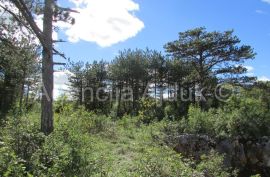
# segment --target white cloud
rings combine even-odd
[[[267,15],[268,13],[262,10],[256,10],[255,12],[258,14]]]
[[[262,76],[257,78],[259,79],[257,80],[262,81],[266,81],[264,82],[269,81],[270,81],[270,78],[269,78],[265,76]]]
[[[77,42],[81,40],[98,43],[97,44],[102,47],[107,47],[112,45],[126,40],[137,35],[144,27],[144,23],[139,19],[135,16],[134,12],[139,11],[139,5],[132,0],[69,0],[75,5],[75,9],[80,13],[70,13],[75,19],[75,25],[70,25],[66,23],[60,22],[56,24],[59,27],[64,30],[70,42]],[[43,25],[42,16],[35,16],[35,20],[38,25],[41,30]],[[18,10],[9,3],[0,1],[1,4],[10,6],[10,8],[14,13],[18,13]],[[53,34],[53,39],[57,40],[57,34],[55,31]]]
[[[77,42],[81,40],[98,43],[97,44],[102,47],[107,47],[112,45],[126,40],[137,35],[138,32],[144,28],[144,23],[134,15],[134,12],[139,10],[139,5],[131,0],[73,0],[69,0],[76,5],[76,9],[80,13],[71,13],[71,16],[75,18],[75,25],[69,25],[61,23],[58,25],[63,28],[64,28],[69,41],[73,42]]]
[[[247,70],[246,76],[252,77],[256,74],[254,74],[254,69],[255,71],[254,67],[250,66],[244,66]]]
[[[54,75],[54,92],[53,90],[54,99],[58,98],[61,94],[68,93],[69,87],[68,75],[71,74],[70,72],[66,70],[67,71],[55,72]]]
[[[254,67],[250,66],[243,66],[247,69],[247,73],[248,71],[249,73],[254,71]]]
[[[240,65],[241,66],[247,69],[246,73],[244,73],[245,75],[251,77],[255,75],[254,72],[255,68],[254,70],[254,67],[245,65]],[[239,65],[237,64],[234,66],[238,67]]]
[[[246,76],[251,77],[255,76],[256,75],[252,72],[248,72],[247,74],[246,72]]]
[[[260,0],[263,2],[270,4],[270,0]]]

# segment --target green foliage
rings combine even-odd
[[[8,14],[4,9],[0,8],[1,13],[3,13],[0,20],[0,31],[4,32],[0,35],[0,112],[4,115],[8,113],[13,107],[16,103],[16,101],[20,100],[20,106],[27,105],[27,101],[23,100],[24,94],[24,86],[28,87],[28,94],[30,89],[32,92],[36,85],[38,78],[37,74],[39,71],[39,63],[37,59],[39,49],[31,34],[24,33],[18,32],[22,29],[20,23],[15,20],[12,15]]]
[[[222,155],[220,155],[213,151],[211,151],[210,154],[206,155],[203,155],[199,164],[197,165],[196,170],[203,172],[205,176],[210,176],[217,177],[215,176],[222,177],[227,177],[231,175],[228,173],[228,169],[223,165],[223,160],[224,160]]]
[[[165,118],[171,120],[176,120],[177,111],[176,111],[174,106],[170,104],[168,104],[164,109]]]
[[[213,131],[213,126],[215,122],[214,116],[214,112],[213,110],[209,110],[208,112],[201,111],[201,109],[197,107],[191,106],[189,109],[188,116],[188,120],[186,128],[186,131],[191,133],[198,134],[205,134],[212,135]]]
[[[138,116],[141,122],[144,123],[148,124],[154,121],[155,120],[157,120],[157,104],[158,104],[156,100],[149,98],[144,98],[146,99],[141,99],[139,102],[140,107],[139,112],[139,116]]]
[[[241,96],[235,95],[231,97],[223,108],[215,109],[211,109],[208,111],[203,111],[199,108],[192,106],[190,107],[188,116],[187,120],[182,121],[182,124],[187,124],[184,126],[186,132],[192,133],[205,134],[216,137],[235,137],[240,136],[243,138],[257,138],[270,135],[269,127],[270,123],[270,114],[269,110],[265,104],[259,99],[248,96],[249,93],[243,92]]]
[[[174,57],[188,63],[192,63],[193,68],[195,72],[195,80],[200,84],[206,84],[208,79],[212,80],[211,79],[210,73],[215,74],[240,74],[246,71],[242,66],[237,66],[233,64],[238,63],[246,60],[254,58],[255,54],[251,46],[245,45],[239,45],[241,41],[237,36],[233,35],[233,31],[218,32],[218,31],[211,32],[207,32],[205,28],[201,27],[185,31],[186,32],[180,32],[178,40],[170,42],[165,45],[165,49]],[[212,69],[215,68],[215,71]],[[202,81],[203,83],[199,83]]]
[[[257,174],[258,175],[253,175],[249,177],[261,177],[261,175]]]
[[[14,115],[9,120],[5,122],[5,125],[0,132],[1,137],[0,141],[3,141],[0,146],[1,151],[0,160],[1,164],[0,171],[0,176],[22,176],[28,174],[28,173],[32,167],[31,164],[31,157],[33,153],[39,149],[43,142],[45,137],[43,134],[39,133],[38,129],[39,125],[36,121],[36,114],[32,114],[27,116],[21,115],[15,111],[10,115]],[[32,120],[28,120],[31,116]]]
[[[71,63],[69,69],[69,71],[72,73],[70,74],[68,79],[70,83],[70,93],[73,98],[74,101],[76,101],[77,105],[80,105],[80,107],[83,103],[83,91],[82,89],[84,86],[83,82],[84,78],[84,71],[85,73],[83,66],[84,68],[84,63],[82,62],[79,62],[75,63]]]
[[[88,110],[107,114],[112,113],[112,115],[120,117],[125,114],[138,115],[140,110],[140,100],[144,97],[151,97],[163,102],[160,109],[155,108],[155,114],[159,120],[164,118],[164,108],[166,105],[166,117],[172,119],[186,115],[189,105],[196,102],[195,97],[196,90],[203,90],[202,95],[207,98],[207,101],[198,101],[202,109],[207,109],[213,106],[217,106],[219,102],[214,97],[215,88],[218,84],[226,82],[244,84],[254,80],[254,78],[244,77],[236,77],[248,71],[243,65],[244,61],[254,58],[255,54],[251,46],[245,45],[241,45],[241,40],[230,31],[218,32],[219,31],[209,32],[204,28],[196,28],[183,32],[179,33],[179,38],[175,41],[167,43],[164,47],[167,51],[168,57],[163,56],[161,52],[147,49],[128,49],[121,51],[109,64],[103,61],[83,64],[82,62],[72,63],[70,69],[71,73],[69,80],[71,83],[71,93],[79,106],[83,104]],[[173,108],[163,99],[164,91],[168,91],[168,95],[175,95]],[[190,98],[185,103],[181,97]],[[100,101],[97,96],[103,99],[110,97],[104,101]],[[153,119],[148,116],[141,119]],[[107,88],[100,90],[97,94],[98,88]]]
[[[243,137],[250,138],[258,138],[264,136],[269,136],[270,134],[269,128],[270,122],[270,113],[268,108],[264,106],[260,99],[253,98],[251,97],[247,97],[244,95],[241,97],[233,96],[229,101],[227,105],[225,106],[223,112],[224,110],[223,116],[220,116],[220,118],[223,117],[223,121],[227,121],[226,129],[227,127],[228,132],[231,136],[235,136],[239,135]]]
[[[143,155],[139,157],[135,171],[137,175],[144,177],[166,177],[185,176],[199,176],[199,173],[197,172],[186,164],[182,162],[182,159],[180,155],[165,149],[150,148],[152,149],[147,149],[147,150]]]
[[[248,90],[242,90],[240,94],[233,95],[222,107],[205,111],[196,106],[190,106],[187,116],[178,121],[170,117],[174,114],[173,105],[167,105],[164,110],[166,117],[163,121],[158,121],[159,114],[154,99],[148,98],[140,101],[139,114],[136,118],[126,114],[121,118],[117,119],[87,111],[82,106],[75,109],[66,97],[60,97],[54,105],[62,111],[55,114],[55,130],[48,137],[39,132],[40,125],[38,112],[30,112],[24,115],[14,110],[9,116],[0,129],[0,176],[121,176],[161,176],[216,176],[232,176],[236,174],[235,170],[224,167],[223,162],[223,155],[213,152],[203,156],[197,161],[190,159],[185,159],[168,146],[164,141],[167,136],[177,136],[182,133],[204,134],[214,137],[231,138],[240,137],[252,139],[270,135],[268,101],[263,97],[257,96],[264,91],[257,88]]]
[[[167,120],[159,122],[153,121],[148,124],[141,124],[141,117],[133,117],[126,115],[121,119],[114,121],[109,117],[97,115],[81,108],[68,114],[56,114],[55,121],[55,131],[48,136],[39,133],[39,125],[37,113],[28,114],[28,116],[10,117],[0,132],[2,136],[0,147],[0,176],[21,176],[25,175],[34,176],[125,176],[188,176],[194,175],[200,176],[204,172],[199,169],[194,168],[194,163],[184,159],[172,149],[166,146],[162,146],[163,142],[163,137],[168,133],[177,132],[176,124]],[[211,163],[208,168],[214,168]]]
[[[18,158],[16,154],[8,147],[2,142],[0,142],[0,176],[8,177],[9,176],[24,176],[25,172],[25,169],[24,162],[22,159]]]
[[[263,136],[270,136],[270,83],[258,82],[253,85],[245,84],[253,78],[241,77],[226,77],[242,74],[248,70],[242,65],[245,60],[253,59],[255,55],[251,46],[245,45],[240,45],[240,40],[232,31],[218,32],[207,32],[205,28],[198,28],[179,33],[178,40],[165,44],[165,49],[171,57],[167,58],[157,51],[136,49],[121,51],[110,64],[103,61],[90,63],[71,63],[70,71],[71,93],[76,102],[70,101],[66,95],[62,95],[55,102],[55,131],[48,136],[40,133],[39,108],[33,108],[34,111],[25,114],[22,110],[30,108],[29,100],[35,92],[39,78],[36,74],[40,71],[38,58],[39,47],[34,44],[32,35],[16,37],[21,24],[13,23],[13,19],[4,14],[8,11],[2,13],[0,31],[10,31],[0,36],[0,114],[9,118],[1,120],[0,139],[0,176],[146,176],[160,177],[187,176],[232,176],[223,165],[223,156],[214,152],[202,156],[199,162],[183,158],[164,143],[164,136],[176,136],[182,133],[203,134],[218,138],[232,138],[239,137],[249,139],[257,139]],[[219,104],[213,93],[217,83],[223,83],[225,78],[234,83],[243,84],[247,89],[238,89],[242,92],[232,96],[221,106],[217,108]],[[184,102],[179,98],[183,88],[185,97],[196,95],[196,87],[205,89],[203,95],[211,98],[206,102],[199,102],[200,107],[188,105],[197,103],[195,99]],[[57,20],[61,20],[74,22],[63,8],[57,7],[54,16]],[[27,1],[25,5],[29,6],[30,12],[40,12],[39,1]],[[168,95],[173,93],[178,95],[172,103],[163,98],[164,90],[168,90]],[[131,88],[133,93],[127,96],[126,86]],[[185,116],[179,121],[175,120],[181,116]],[[210,107],[215,104],[215,108]]]
[[[55,102],[54,103],[54,108],[56,113],[59,113],[68,115],[72,112],[73,108],[72,102],[69,100],[68,96],[64,94],[64,95],[59,96]]]

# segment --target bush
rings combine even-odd
[[[186,126],[185,131],[189,133],[200,134],[204,134],[213,135],[213,130],[215,122],[215,116],[214,110],[205,111],[201,111],[200,107],[190,106],[188,113],[188,117]],[[182,123],[185,123],[183,120]]]
[[[6,177],[9,176],[23,176],[26,174],[25,171],[25,164],[24,166],[25,161],[24,160],[19,158],[9,147],[6,146],[5,147],[3,142],[0,142],[0,176]]]
[[[265,107],[261,106],[259,101],[253,99],[247,98],[232,97],[224,107],[219,109],[212,109],[208,111],[201,111],[199,107],[191,106],[188,113],[188,116],[180,121],[172,121],[168,119],[157,121],[158,117],[156,110],[155,103],[152,99],[147,99],[142,102],[140,115],[136,117],[125,115],[120,119],[113,120],[112,118],[85,111],[83,107],[79,108],[75,111],[70,111],[69,114],[63,113],[55,114],[55,131],[47,137],[39,132],[39,115],[35,113],[30,113],[26,115],[15,115],[7,120],[4,125],[0,130],[0,176],[77,176],[172,176],[230,176],[227,169],[222,165],[223,157],[218,154],[213,152],[206,156],[201,156],[201,161],[197,161],[184,159],[172,149],[168,147],[164,141],[168,135],[176,136],[184,132],[198,134],[206,134],[215,137],[219,137],[232,138],[238,135],[256,137],[269,134],[269,130],[265,130],[269,125],[269,112]],[[172,108],[168,107],[164,110],[167,116],[171,115]]]
[[[43,145],[39,150],[34,153],[31,160],[33,163],[34,169],[32,173],[36,176],[75,176],[79,174],[83,176],[93,176],[103,174],[101,175],[107,174],[112,164],[110,155],[103,154],[106,150],[101,142],[102,138],[111,137],[114,132],[112,129],[114,128],[113,123],[108,117],[95,115],[95,114],[86,112],[82,109],[75,112],[68,117],[63,117],[59,118],[57,125],[53,133],[46,137],[45,143]]]
[[[134,172],[136,175],[133,176],[152,177],[166,177],[185,176],[199,176],[199,173],[195,171],[195,170],[188,166],[188,164],[183,163],[180,155],[168,149],[150,148],[152,149],[147,149],[145,153],[141,156],[138,158]]]
[[[258,138],[264,136],[269,136],[270,134],[270,113],[269,109],[264,106],[263,106],[262,102],[258,99],[247,97],[232,97],[229,101],[228,103],[223,110],[223,117],[224,117],[222,121],[227,121],[227,128],[230,136],[237,136],[239,135],[246,138]],[[224,120],[225,117],[228,120]]]
[[[249,97],[232,96],[228,101],[226,105],[222,108],[216,109],[211,109],[207,111],[202,111],[200,108],[192,106],[189,109],[187,120],[183,119],[181,122],[183,129],[188,133],[200,134],[204,134],[216,137],[220,137],[224,138],[229,137],[231,138],[239,136],[243,138],[250,139],[254,139],[259,138],[263,136],[270,136],[270,112],[268,108],[264,106],[260,100]]]
[[[67,95],[61,95],[61,97],[60,95],[54,103],[54,109],[56,113],[60,113],[63,114],[68,115],[72,112],[73,108],[73,105],[71,101],[70,102]]]
[[[230,170],[228,169],[223,165],[224,157],[213,151],[211,151],[207,156],[205,155],[202,156],[201,159],[200,163],[196,166],[196,170],[197,170],[204,173],[205,176],[222,177],[226,177],[231,176],[228,171]],[[237,175],[235,173],[237,172],[232,172],[233,176]]]
[[[148,124],[156,120],[160,117],[162,117],[162,112],[159,111],[161,110],[157,108],[157,105],[156,100],[149,98],[144,98],[146,99],[141,99],[139,102],[139,108],[140,106],[139,113],[139,118],[142,123]]]
[[[11,155],[12,153],[15,158],[15,156],[23,162],[26,169],[26,170],[30,170],[32,169],[31,158],[32,154],[36,152],[42,145],[44,141],[45,137],[44,134],[40,133],[39,128],[39,124],[36,120],[37,116],[37,114],[30,114],[29,116],[13,114],[13,117],[9,117],[4,127],[1,132],[3,137],[2,139],[7,148],[10,149]]]
[[[176,120],[176,116],[177,114],[175,109],[174,106],[173,106],[170,104],[168,104],[164,109],[165,118],[169,120],[173,120],[172,121]]]

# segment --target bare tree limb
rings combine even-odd
[[[34,31],[30,28],[29,27],[23,20],[19,19],[17,15],[13,12],[7,8],[3,6],[0,4],[0,7],[10,14],[11,16],[12,14],[12,16],[17,22],[22,24],[24,26],[30,31],[32,32]]]
[[[58,55],[67,60],[69,59],[65,56],[65,54],[60,52],[54,48],[53,47],[53,51],[55,55]]]
[[[43,38],[44,37],[43,34],[42,30],[40,30],[35,21],[34,20],[34,19],[31,13],[28,9],[25,3],[21,0],[16,0],[12,1],[14,4],[19,10],[21,12],[23,17],[24,17],[27,22],[31,27],[33,31],[36,35],[43,47],[46,48],[46,45]]]

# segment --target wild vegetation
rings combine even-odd
[[[39,3],[35,1],[15,1],[15,6],[19,8],[23,21],[18,21],[15,14],[1,16],[0,27],[0,142],[0,176],[139,176],[168,177],[181,176],[185,177],[194,176],[216,177],[239,176],[270,176],[270,82],[259,82],[255,77],[248,77],[246,73],[245,61],[254,59],[256,55],[251,46],[242,44],[239,38],[231,31],[208,31],[202,27],[179,33],[179,38],[164,45],[165,53],[149,49],[124,49],[110,62],[100,61],[86,62],[69,62],[67,68],[69,72],[69,92],[61,96],[52,104],[52,53],[58,53],[52,47],[52,39],[44,40],[41,32],[34,32],[17,37],[18,30],[25,29],[24,23],[28,22],[31,28],[35,28],[26,10],[28,6],[32,13],[39,14],[43,7],[30,5]],[[59,7],[54,17],[58,20],[75,22],[68,16],[69,10],[64,10]],[[46,83],[42,82],[39,75],[42,71]],[[49,64],[49,74],[43,68]],[[10,9],[1,7],[5,14]],[[39,59],[43,47],[43,59]],[[35,42],[37,36],[40,43]]]

